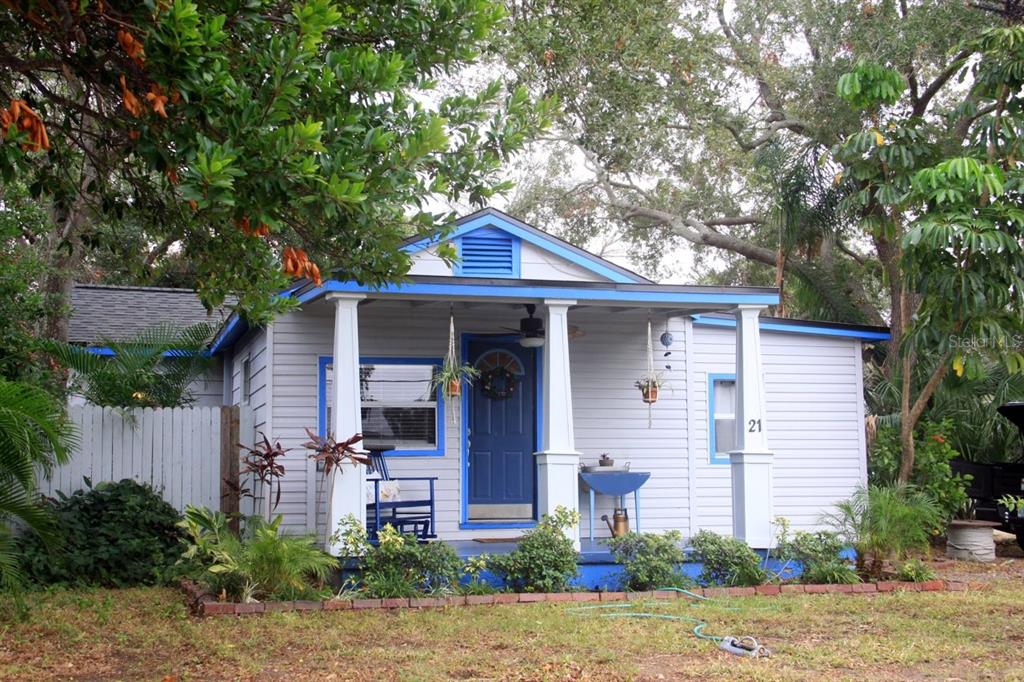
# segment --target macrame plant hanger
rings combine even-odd
[[[450,302],[449,337],[448,349],[445,361],[446,368],[455,368],[459,366],[459,361],[456,352],[456,347],[454,317],[454,305]],[[448,387],[446,386],[441,390],[451,414],[451,418],[453,425],[457,420],[457,413],[454,396],[449,395]]]
[[[649,391],[656,380],[654,368],[653,343],[652,336],[652,325],[650,317],[650,310],[648,310],[647,327],[647,372],[645,380]],[[652,428],[652,406],[653,402],[647,400],[648,414],[648,429]]]

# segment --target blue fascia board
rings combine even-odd
[[[161,357],[190,357],[196,355],[200,355],[204,357],[208,357],[212,356],[212,351],[203,351],[199,353],[192,351],[178,350],[172,349],[163,352]],[[95,355],[112,357],[117,355],[115,350],[109,347],[101,346],[91,346],[84,349],[88,352]]]
[[[413,253],[423,250],[441,242],[451,240],[482,227],[496,227],[549,252],[618,283],[638,283],[637,279],[629,277],[605,265],[599,257],[586,255],[573,251],[558,243],[521,228],[493,213],[487,212],[460,225],[453,231],[442,238],[430,237],[402,246],[404,252]]]
[[[816,325],[812,322],[806,322],[802,324],[785,324],[761,320],[759,326],[762,331],[773,331],[798,334],[849,338],[867,341],[883,341],[888,340],[892,337],[889,332],[839,328],[823,325]],[[693,321],[695,325],[735,328],[736,324],[735,320],[693,315]]]
[[[249,327],[248,323],[239,316],[237,312],[232,314],[227,323],[211,344],[209,351],[211,355],[216,354],[232,346],[248,331]]]
[[[519,300],[540,298],[561,299],[595,302],[600,301],[663,304],[703,304],[728,306],[741,304],[774,305],[779,303],[778,294],[763,294],[716,292],[690,292],[608,289],[595,288],[592,283],[586,287],[574,287],[570,284],[555,286],[489,286],[480,284],[411,282],[385,285],[376,288],[350,281],[328,280],[320,287],[312,289],[299,296],[300,305],[327,293],[355,293],[430,296],[458,296],[474,298],[506,298]]]

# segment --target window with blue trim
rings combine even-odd
[[[432,377],[441,360],[418,358],[363,358],[360,365],[360,390],[362,429],[365,437],[391,444],[395,447],[388,455],[442,456],[444,452],[444,413],[440,387],[432,386]],[[325,432],[332,423],[333,405],[333,367],[328,358],[321,365],[322,417],[321,432]]]
[[[713,464],[726,464],[730,462],[729,452],[736,448],[736,382],[734,374],[708,374],[709,396],[708,406],[709,414],[709,448],[710,454],[709,461]]]

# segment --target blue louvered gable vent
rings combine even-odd
[[[456,268],[456,274],[469,277],[501,277],[518,278],[520,273],[519,254],[519,239],[507,233],[499,230],[483,228],[462,236],[460,242],[460,260]]]

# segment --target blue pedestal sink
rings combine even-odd
[[[634,497],[634,530],[639,531],[639,502],[638,490],[650,477],[650,472],[628,471],[617,471],[603,472],[594,471],[579,473],[580,479],[589,492],[589,538],[592,542],[594,537],[593,526],[595,510],[595,494],[602,494],[619,498],[618,505],[621,509],[625,507],[625,495],[632,493]]]

